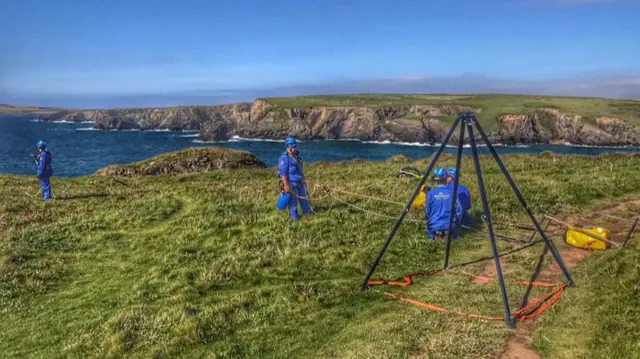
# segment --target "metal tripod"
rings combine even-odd
[[[509,327],[514,328],[515,324],[512,316],[496,242],[490,210],[486,194],[474,133],[475,127],[514,193],[545,243],[543,255],[549,250],[561,269],[567,281],[567,285],[573,287],[575,284],[556,247],[548,238],[537,219],[529,208],[526,202],[488,138],[473,112],[460,112],[438,150],[434,155],[427,169],[387,238],[379,254],[362,284],[362,290],[366,289],[370,280],[402,222],[409,211],[422,186],[423,186],[456,129],[460,125],[460,134],[458,140],[456,164],[456,173],[453,191],[453,199],[457,198],[458,185],[461,175],[460,166],[462,157],[465,128],[467,129],[484,212],[483,219],[486,223],[501,290],[503,304],[505,309],[505,322]],[[449,261],[456,200],[452,204],[444,265],[446,271],[449,267]]]

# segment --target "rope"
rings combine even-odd
[[[407,204],[394,201],[384,199],[366,195],[351,192],[333,188],[329,189],[333,192],[336,192],[354,196],[360,197],[387,203],[399,205],[404,207]],[[328,188],[330,187],[325,187]]]
[[[391,216],[385,214],[379,213],[372,211],[366,209],[353,204],[341,199],[337,198],[335,195],[329,194],[330,197],[339,202],[347,205],[353,208],[363,212],[383,218],[391,219],[393,220],[397,220],[397,217]],[[405,222],[414,223],[424,223],[424,221],[417,220],[413,219],[405,219]]]
[[[543,313],[559,300],[567,284],[564,283],[557,287],[554,283],[541,282],[520,281],[517,283],[539,287],[556,287],[553,291],[541,297],[535,299],[528,304],[520,308],[513,313],[513,319],[522,322],[528,319],[532,319],[537,317]],[[494,317],[477,314],[456,311],[452,312],[449,310],[433,304],[395,295],[384,291],[384,295],[394,300],[418,306],[427,309],[442,313],[452,313],[461,316],[496,321],[504,319],[501,317]],[[433,275],[445,272],[442,270],[435,270],[427,272],[410,274],[404,277],[404,281],[400,282],[373,281],[369,281],[368,285],[372,286],[383,285],[407,287],[413,283],[413,278]],[[459,271],[461,272],[448,272],[460,275],[468,275],[477,279],[483,283],[491,283],[493,278],[475,275],[470,273]]]
[[[605,213],[596,211],[590,212],[600,216],[618,220],[619,221],[624,221],[631,222],[636,220],[636,218],[639,214],[636,212],[627,211],[623,210],[619,210],[620,212],[633,213],[635,217],[631,218],[626,218],[612,215],[612,214]],[[567,205],[563,205],[565,208],[577,211],[581,209],[571,206]],[[586,215],[582,214],[578,213],[577,216],[584,216]]]
[[[635,212],[614,207],[616,211],[621,212],[632,214],[631,213],[635,216],[632,218],[626,218],[613,215],[597,211],[590,212],[596,214],[597,214],[601,216],[610,218],[622,221],[634,221],[635,219],[639,214],[637,211]],[[566,205],[561,205],[564,207],[568,209],[576,211],[580,211],[582,209],[568,205],[564,204]],[[583,216],[585,215],[577,214],[579,216]]]

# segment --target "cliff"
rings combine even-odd
[[[636,146],[640,145],[640,128],[620,119],[608,117],[586,118],[576,115],[567,114],[557,110],[544,108],[534,110],[526,114],[500,116],[498,120],[501,126],[500,130],[491,134],[491,141],[509,144],[527,143],[532,144],[567,143],[579,145],[602,146],[622,146],[627,145]]]
[[[279,103],[275,101],[256,100],[252,103],[242,103],[227,105],[147,109],[100,110],[82,111],[64,111],[42,118],[46,121],[95,121],[97,129],[140,129],[199,130],[201,141],[226,141],[235,136],[247,138],[282,139],[291,134],[302,140],[345,139],[355,139],[365,141],[381,141],[435,143],[441,142],[455,117],[461,111],[474,111],[483,124],[492,142],[510,144],[532,144],[567,143],[583,145],[606,146],[640,145],[640,128],[634,124],[640,107],[640,102],[624,102],[616,106],[597,103],[597,99],[582,99],[591,103],[581,105],[590,116],[579,115],[580,111],[560,109],[555,105],[562,100],[545,101],[535,98],[535,102],[521,99],[518,105],[477,100],[462,104],[430,99],[430,103],[394,103],[390,101],[383,103],[340,106],[323,103]],[[456,133],[452,139],[452,144],[457,143]],[[592,108],[600,105],[595,115]]]
[[[78,122],[90,121],[95,122],[95,128],[106,130],[128,130],[132,129],[147,130],[171,130],[175,131],[192,130],[200,130],[200,123],[218,121],[223,118],[230,120],[241,121],[244,116],[248,116],[252,104],[238,104],[214,106],[181,107],[169,108],[133,109],[99,110],[71,111],[62,111],[46,116],[39,117],[44,121],[55,121]]]

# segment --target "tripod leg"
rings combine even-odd
[[[515,326],[511,313],[508,297],[502,271],[496,240],[493,229],[490,211],[484,185],[480,163],[478,156],[475,139],[473,136],[473,130],[472,123],[469,118],[467,124],[475,168],[477,174],[478,182],[484,213],[485,219],[487,226],[497,273],[500,285],[503,303],[505,310],[505,321],[510,328],[514,328]]]
[[[530,295],[533,288],[533,283],[537,278],[542,268],[542,265],[544,261],[544,259],[548,252],[548,246],[545,245],[543,251],[543,252],[540,257],[533,274],[531,278],[522,302],[521,308],[525,307],[528,303],[528,299]]]
[[[624,248],[627,244],[629,240],[633,234],[637,225],[640,220],[640,215],[638,216],[637,216],[633,224],[630,228],[628,232],[624,242],[622,246]]]
[[[415,190],[395,224],[392,230],[386,240],[384,245],[372,266],[369,272],[362,283],[361,290],[365,290],[370,279],[396,233],[400,225],[409,211],[423,184],[425,183],[435,164],[444,150],[459,123],[462,121],[460,115],[455,121],[450,130],[447,134],[440,147],[433,157],[429,165],[427,170],[417,186]]]
[[[451,210],[447,240],[447,244],[445,258],[444,269],[448,269],[450,253],[452,232],[454,224],[454,218],[456,205],[462,205],[457,201],[458,187],[461,175],[460,169],[461,161],[463,150],[463,143],[465,131],[465,126],[463,123],[460,127],[460,131],[457,156],[456,163],[456,177],[454,180],[453,199],[452,203]]]
[[[554,244],[550,241],[542,229],[538,221],[528,206],[521,193],[517,187],[497,153],[495,149],[490,142],[488,138],[474,116],[472,117],[473,121],[487,147],[497,163],[519,201],[534,224],[538,233],[539,233],[549,248],[554,258],[558,264],[567,280],[567,285],[571,287],[575,286],[572,278],[563,260]]]

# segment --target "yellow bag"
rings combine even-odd
[[[566,243],[574,247],[584,249],[603,250],[608,248],[609,244],[580,232],[573,228],[569,228],[565,234],[565,239]],[[600,227],[594,228],[591,227],[587,228],[579,228],[579,230],[586,232],[610,241],[610,233],[608,229]]]
[[[426,204],[426,197],[425,186],[423,185],[418,195],[415,199],[411,207],[417,209],[424,208]]]

